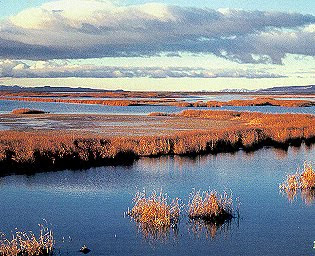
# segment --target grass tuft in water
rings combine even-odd
[[[306,204],[311,205],[315,198],[315,172],[311,164],[305,162],[304,165],[303,170],[301,173],[297,172],[294,174],[289,174],[284,182],[279,186],[280,190],[281,191],[286,193],[290,202],[294,200],[298,192],[300,189],[302,198]]]
[[[177,197],[170,202],[168,195],[161,192],[158,195],[155,191],[150,194],[152,195],[147,195],[145,191],[141,192],[137,192],[133,199],[134,205],[132,209],[128,210],[127,214],[133,218],[139,225],[139,227],[145,236],[150,237],[157,238],[164,234],[168,233],[171,228],[176,228],[179,221],[181,204],[180,205],[180,201]]]
[[[233,205],[233,200],[232,195],[225,192],[221,195],[214,191],[204,191],[202,192],[194,190],[191,194],[190,199],[188,206],[188,212],[189,218],[194,219],[199,219],[204,220],[208,222],[219,223],[223,223],[227,220],[233,218],[234,213],[235,211]]]
[[[53,247],[55,243],[52,230],[42,224],[39,224],[40,228],[40,233],[38,237],[35,236],[33,232],[26,232],[16,231],[12,234],[12,238],[6,238],[6,235],[2,233],[0,240],[0,256],[48,256],[53,255]]]

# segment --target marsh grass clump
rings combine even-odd
[[[12,239],[6,238],[6,234],[1,234],[0,243],[0,256],[48,256],[53,255],[53,250],[54,242],[53,231],[41,224],[39,224],[40,228],[40,233],[38,237],[35,236],[33,232],[26,232],[16,231],[12,235]]]
[[[145,191],[143,192],[137,192],[133,199],[134,205],[132,209],[127,211],[127,214],[138,223],[139,227],[146,238],[157,238],[165,237],[166,234],[169,233],[170,229],[176,229],[177,225],[179,221],[181,204],[179,198],[173,199],[170,204],[167,195],[161,192],[158,194],[154,191],[148,196]]]
[[[301,189],[307,189],[305,190],[311,189],[315,189],[315,172],[313,169],[312,165],[310,164],[305,163],[304,166],[304,171],[301,173],[300,178],[300,183]]]
[[[214,191],[204,191],[202,192],[194,190],[191,194],[191,198],[188,207],[188,212],[189,218],[193,219],[197,219],[219,224],[224,222],[233,218],[234,213],[233,202],[232,196],[225,192],[221,195]]]
[[[302,198],[306,204],[310,204],[314,201],[315,195],[315,172],[311,164],[309,163],[304,163],[303,171],[300,173],[298,172],[294,174],[289,174],[286,179],[279,187],[281,191],[286,193],[290,202],[294,200],[298,192],[300,189]]]
[[[41,110],[32,109],[24,108],[19,108],[21,109],[16,109],[12,110],[12,114],[18,115],[23,114],[43,114],[47,113]]]

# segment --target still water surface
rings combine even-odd
[[[61,255],[80,255],[78,250],[85,243],[92,251],[89,255],[265,255],[315,255],[313,244],[315,237],[315,204],[312,197],[305,203],[299,194],[293,202],[288,201],[287,197],[279,193],[278,186],[287,173],[294,173],[298,166],[302,167],[304,161],[314,161],[315,147],[310,148],[303,146],[299,148],[290,148],[287,152],[277,149],[265,148],[249,154],[242,151],[232,154],[205,155],[194,158],[171,156],[156,158],[142,158],[130,166],[102,167],[73,171],[69,170],[37,174],[32,176],[14,175],[0,178],[1,197],[0,226],[2,231],[9,232],[16,227],[22,230],[37,230],[37,224],[44,218],[52,224],[57,242],[56,247]],[[146,239],[143,234],[129,218],[124,218],[123,214],[132,204],[133,195],[144,188],[148,191],[163,189],[171,197],[181,197],[186,204],[192,188],[206,190],[210,188],[221,192],[225,189],[231,189],[235,197],[239,197],[241,202],[241,219],[233,219],[231,223],[220,228],[213,237],[204,230],[194,231],[184,212],[177,232],[170,231],[167,237],[161,240]]]
[[[152,112],[160,112],[173,113],[182,111],[186,109],[194,109],[203,110],[207,109],[220,110],[251,111],[267,113],[298,113],[315,114],[315,106],[309,107],[293,107],[289,108],[285,107],[269,106],[251,106],[239,107],[227,106],[219,108],[187,108],[171,106],[108,106],[88,104],[73,104],[65,103],[43,102],[31,102],[0,100],[0,114],[4,114],[9,113],[14,109],[21,108],[26,108],[37,109],[52,113],[71,114],[118,114],[122,115],[126,114],[135,115],[139,115],[148,114]]]

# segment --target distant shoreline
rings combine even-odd
[[[95,93],[93,94],[87,94],[88,99],[80,99],[78,95],[74,96],[70,94],[65,94],[60,97],[60,96],[53,94],[37,94],[39,95],[20,93],[12,93],[14,94],[2,95],[0,93],[0,100],[20,101],[31,102],[47,102],[60,103],[85,104],[115,106],[164,106],[187,107],[214,107],[237,106],[269,106],[292,107],[308,107],[315,106],[315,101],[307,100],[292,99],[288,100],[286,95],[275,96],[265,95],[259,95],[261,96],[247,94],[245,95],[254,98],[252,99],[244,99],[224,101],[214,100],[197,100],[193,102],[189,102],[177,99],[176,97],[172,98],[162,97],[156,99],[156,95],[151,99],[152,95],[141,94],[141,98],[137,93],[135,97],[139,96],[139,99],[133,99],[124,98],[124,95],[117,94],[120,98],[111,99],[114,98],[113,93],[104,96],[104,93],[100,94]],[[105,99],[99,99],[102,97],[109,97]],[[298,97],[295,94],[293,98]],[[133,96],[128,95],[129,98]],[[68,98],[73,97],[75,98]],[[275,99],[280,98],[282,99]]]

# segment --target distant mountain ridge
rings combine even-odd
[[[76,88],[68,87],[54,87],[50,86],[32,87],[24,87],[16,85],[12,86],[0,85],[0,91],[17,92],[123,92],[125,91],[120,89],[116,90],[97,89],[77,87]],[[218,92],[225,93],[259,93],[264,94],[262,93],[269,94],[315,94],[315,85],[309,85],[305,86],[281,86],[268,88],[266,89],[252,90],[241,88],[243,89],[223,89]]]
[[[74,88],[70,87],[54,87],[50,86],[32,87],[24,87],[16,85],[12,86],[0,85],[0,91],[19,92],[100,92],[117,91],[115,92],[124,91],[122,90],[108,90],[98,89],[86,88],[78,87]]]
[[[311,94],[315,94],[315,85],[308,85],[306,86],[285,86],[275,87],[264,89],[258,90],[258,92],[265,93],[296,93]]]

